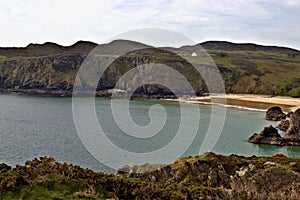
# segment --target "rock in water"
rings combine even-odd
[[[281,137],[276,128],[274,128],[271,124],[269,127],[265,127],[260,133],[259,135],[266,137]]]
[[[272,126],[268,127],[266,127],[259,133],[261,134],[254,133],[248,140],[248,142],[254,143],[265,144],[270,144],[284,146],[300,146],[300,109],[298,109],[291,115],[290,122],[287,120],[282,120],[279,126],[283,129],[287,129],[286,133],[284,137],[281,137],[277,130],[273,127]],[[289,123],[288,128],[287,128],[287,124]]]
[[[291,116],[289,127],[286,132],[286,137],[294,136],[296,137],[300,137],[300,109],[297,109]]]
[[[286,114],[284,113],[283,112],[281,108],[277,106],[276,106],[269,108],[266,113],[265,119],[267,120],[274,121],[278,121],[282,120],[286,118]]]
[[[287,114],[287,117],[290,118],[291,118],[291,117],[294,112],[293,111],[289,111]]]
[[[270,127],[265,127],[259,134],[255,133],[248,139],[248,142],[254,143],[269,144],[275,144],[280,145],[280,142],[281,136],[278,132],[277,129],[272,126],[268,126]]]
[[[283,131],[287,131],[287,129],[288,129],[290,124],[289,121],[290,120],[281,120],[280,124],[277,126],[277,128]]]

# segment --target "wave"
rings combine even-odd
[[[217,105],[226,107],[235,108],[246,110],[255,111],[261,112],[265,112],[268,110],[266,109],[261,109],[248,107],[235,105],[223,104],[219,103],[203,102],[199,101],[187,100],[179,100],[179,102],[188,103],[199,104],[210,105],[214,104],[212,105]]]

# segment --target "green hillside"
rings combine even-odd
[[[286,95],[296,97],[300,97],[300,52],[293,49],[281,47],[264,46],[253,44],[237,44],[226,42],[211,41],[199,44],[205,48],[219,69],[222,75],[227,93],[245,93],[279,95]],[[37,44],[31,44],[24,48],[0,48],[0,91],[9,91],[37,93],[54,93],[71,95],[75,78],[79,68],[89,52],[98,45],[94,43],[80,41],[73,45],[68,47],[61,46],[53,43]],[[123,74],[139,65],[151,62],[165,64],[177,70],[185,76],[191,84],[198,95],[208,92],[200,75],[193,70],[191,64],[184,59],[197,61],[192,54],[195,49],[199,49],[199,45],[191,46],[186,46],[179,48],[170,48],[154,49],[143,44],[130,41],[118,40],[108,44],[100,45],[100,54],[106,54],[112,51],[116,52],[134,48],[147,48],[142,50],[138,50],[122,55],[114,61],[100,81],[97,88],[99,91],[113,88],[116,82]],[[139,93],[148,95],[155,94],[167,95],[171,92],[157,85],[155,86],[147,86],[139,89]],[[87,81],[86,88],[91,87]],[[177,52],[180,56],[176,55]]]

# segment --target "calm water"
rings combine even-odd
[[[77,132],[73,121],[72,110],[72,98],[43,97],[11,94],[0,94],[0,162],[4,162],[12,165],[22,164],[26,161],[35,157],[46,156],[52,156],[58,161],[71,163],[99,171],[109,171],[109,169],[95,159],[86,149],[82,143]],[[161,104],[165,109],[168,115],[165,126],[160,132],[149,140],[144,140],[126,136],[119,127],[115,124],[110,111],[110,101],[97,97],[95,106],[97,111],[97,115],[103,130],[107,133],[107,137],[116,145],[123,149],[133,152],[140,153],[151,151],[161,148],[170,142],[175,135],[180,123],[180,108],[178,103],[154,100],[133,100],[130,104],[130,112],[133,119],[138,125],[144,126],[148,124],[150,120],[148,113],[150,106],[154,104]],[[227,155],[234,154],[249,156],[253,155],[260,156],[269,156],[275,153],[281,153],[291,157],[300,157],[300,147],[281,147],[266,145],[253,145],[244,141],[254,132],[258,132],[265,126],[275,124],[264,120],[264,112],[235,108],[227,108],[227,114],[224,128],[218,141],[212,151],[218,153]],[[190,148],[182,155],[194,155],[198,154],[203,135],[206,131],[210,118],[210,105],[199,105],[200,111],[200,117],[198,133]],[[170,162],[166,154],[165,162]],[[133,162],[123,164],[137,164]],[[187,104],[185,106],[189,107],[191,105]],[[107,150],[108,155],[111,152]]]

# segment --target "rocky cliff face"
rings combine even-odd
[[[300,55],[299,51],[287,48],[277,47],[267,47],[250,44],[236,44],[224,42],[208,42],[201,44],[208,52],[216,64],[224,80],[226,91],[232,93],[282,94],[285,95],[300,96],[300,81],[298,75],[300,72]],[[37,44],[31,44],[24,48],[0,48],[0,90],[5,91],[20,91],[24,92],[33,91],[41,91],[50,93],[54,91],[71,92],[74,84],[74,79],[79,67],[91,50],[95,48],[97,44],[89,42],[83,42],[81,41],[71,46],[65,47],[53,43]],[[192,86],[198,95],[208,91],[201,77],[191,66],[186,60],[187,57],[193,58],[192,54],[198,46],[188,46],[177,49],[173,48],[172,51],[179,52],[180,56],[170,52],[168,48],[152,50],[149,46],[139,43],[128,41],[114,41],[110,43],[102,45],[104,54],[110,53],[109,49],[117,52],[135,47],[140,48],[149,48],[140,52],[130,53],[117,58],[101,79],[96,90],[104,90],[114,88],[117,79],[129,70],[141,64],[149,64],[149,62],[160,63],[168,65],[182,73]],[[149,84],[139,88],[136,92],[140,94],[161,95],[168,95],[173,93],[160,85]],[[89,83],[84,83],[88,87]],[[205,76],[209,77],[208,73]]]
[[[28,89],[59,90],[71,90],[73,85],[72,83],[74,80],[78,69],[85,58],[85,55],[81,54],[71,54],[69,55],[50,56],[44,57],[14,58],[6,59],[2,64],[0,68],[1,77],[0,78],[0,87],[3,88]]]
[[[50,91],[72,92],[76,75],[78,70],[88,54],[88,48],[83,49],[82,52],[73,50],[77,48],[72,46],[67,48],[52,44],[45,44],[44,46],[38,45],[30,45],[24,49],[17,49],[14,51],[10,49],[2,50],[2,54],[9,57],[2,57],[0,64],[0,89],[12,91],[45,91],[52,92]],[[109,90],[114,88],[120,77],[130,70],[136,68],[140,74],[151,72],[152,76],[158,82],[167,78],[170,79],[170,76],[161,71],[155,70],[155,66],[148,63],[155,63],[164,64],[176,70],[188,80],[198,95],[207,91],[200,74],[195,80],[196,75],[191,77],[191,74],[199,74],[190,63],[176,54],[160,49],[148,48],[144,45],[146,49],[130,52],[115,59],[115,61],[106,69],[97,86],[97,91]],[[191,91],[186,91],[180,88],[172,92],[167,88],[162,85],[156,84],[150,84],[146,82],[140,87],[136,89],[136,94],[157,95],[173,95],[173,92],[180,94],[184,94],[191,93]],[[120,84],[118,89],[130,89],[129,85],[139,81],[141,82],[142,76],[136,76],[125,82]],[[106,54],[113,49],[118,49],[118,42],[112,42],[111,44],[103,45],[100,54]],[[94,87],[87,77],[86,79],[80,79],[82,87],[86,90]],[[167,82],[172,82],[174,86],[179,85],[179,79],[175,77]],[[130,43],[131,46],[139,47],[143,44],[137,43]],[[96,55],[92,62],[99,62]],[[39,52],[43,47],[45,52]],[[96,74],[98,69],[94,69]],[[121,45],[125,42],[120,41]],[[83,46],[78,44],[76,46]],[[43,55],[48,53],[50,55]],[[93,45],[89,45],[91,48]]]
[[[287,137],[296,137],[300,138],[300,109],[297,110],[291,115],[289,127],[286,132]]]

